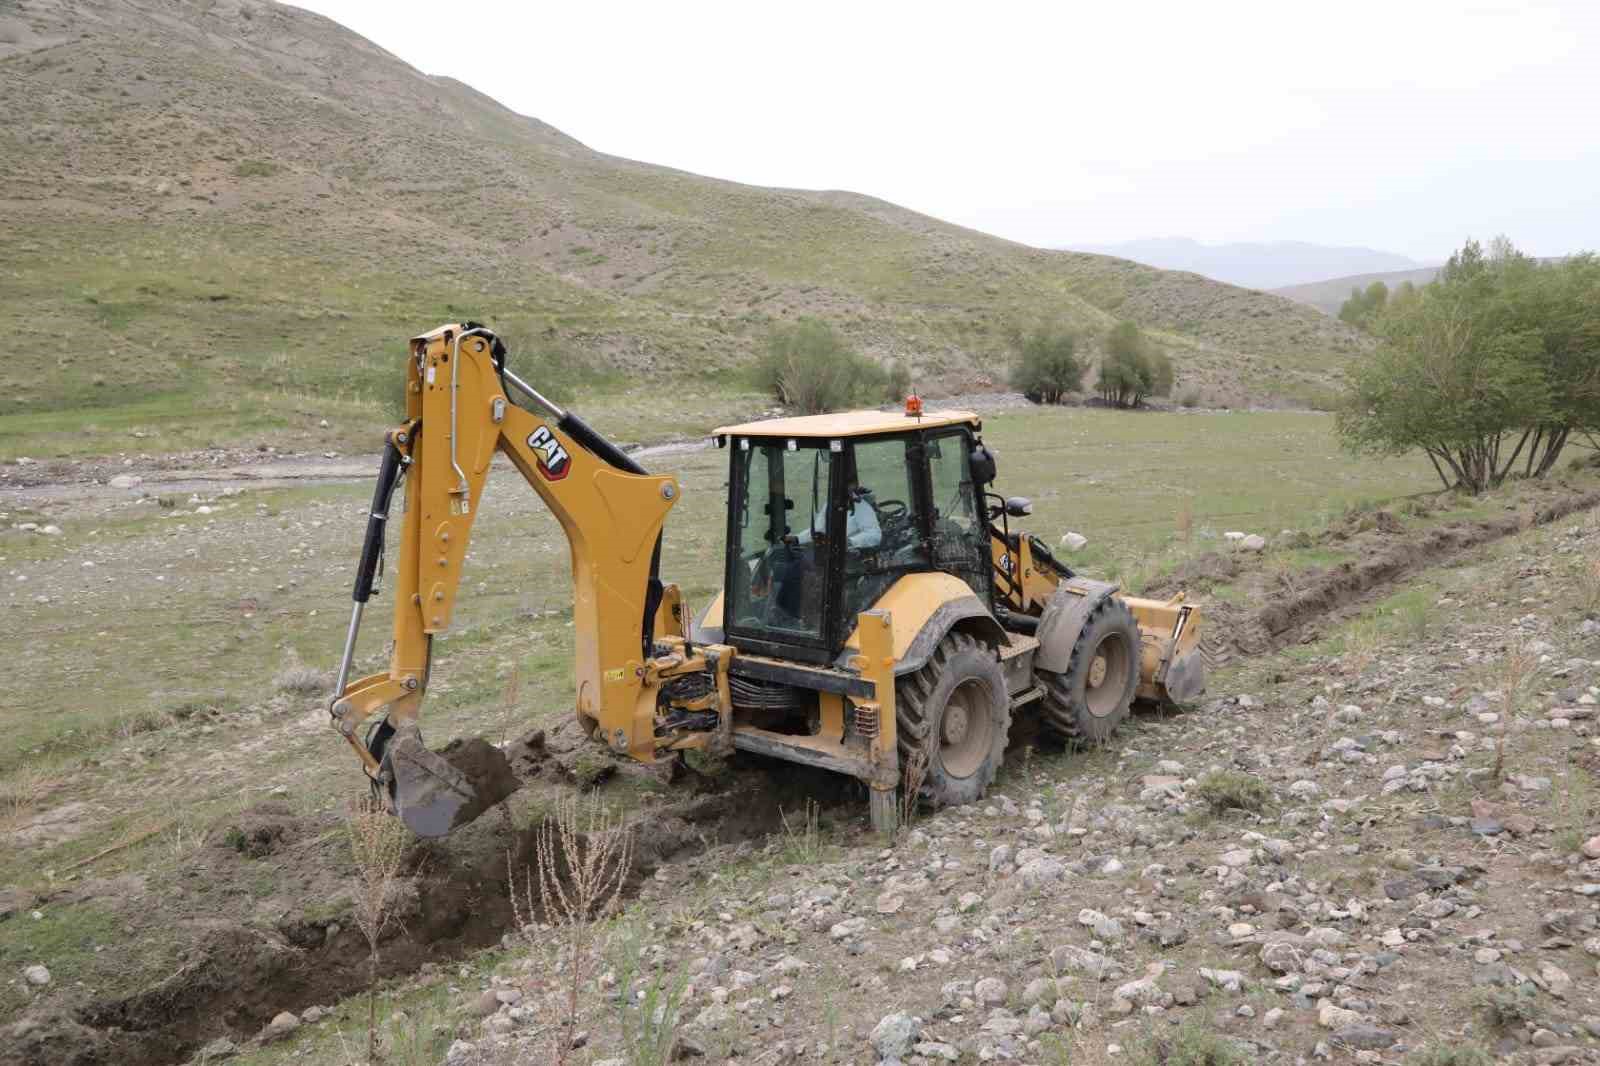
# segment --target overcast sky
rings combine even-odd
[[[862,191],[965,225],[1041,246],[1171,236],[1217,241],[1293,239],[1370,246],[1428,259],[1442,258],[1467,235],[1506,233],[1527,251],[1544,256],[1600,246],[1600,2],[1403,0],[1085,3],[924,2],[609,2],[605,0],[300,0],[300,5],[330,16],[429,73],[450,75],[605,152],[748,183]]]

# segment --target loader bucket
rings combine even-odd
[[[416,726],[400,727],[385,749],[383,765],[393,784],[392,797],[396,813],[413,832],[422,837],[440,837],[471,821],[521,787],[502,751],[480,738],[454,741],[440,752],[429,751],[423,743]]]
[[[1183,603],[1181,596],[1165,601],[1126,597],[1125,602],[1134,614],[1140,628],[1142,651],[1137,698],[1174,703],[1187,703],[1197,698],[1205,692],[1205,666],[1199,642],[1201,615],[1199,608]]]

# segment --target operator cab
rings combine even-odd
[[[909,574],[943,570],[966,581],[986,605],[992,603],[993,583],[983,485],[994,477],[993,461],[981,447],[981,420],[969,412],[930,412],[918,416],[876,411],[788,418],[717,429],[718,445],[730,448],[728,549],[723,624],[727,642],[748,652],[817,663],[832,661],[855,627],[857,614],[875,605],[896,581]]]

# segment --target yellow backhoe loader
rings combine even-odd
[[[388,434],[355,584],[354,604],[331,710],[333,722],[398,815],[420,836],[441,836],[503,797],[505,790],[477,781],[422,743],[418,717],[429,678],[430,639],[450,626],[472,527],[495,452],[503,453],[554,513],[569,540],[573,578],[575,712],[586,733],[618,755],[649,763],[690,751],[745,751],[837,771],[867,784],[874,826],[893,827],[904,765],[919,764],[921,799],[937,806],[979,800],[1000,767],[1014,717],[1031,714],[1045,730],[1071,743],[1104,742],[1127,716],[1133,698],[1187,702],[1204,690],[1198,611],[1190,605],[1117,596],[1117,586],[1077,575],[1009,521],[1031,512],[1026,498],[995,496],[996,459],[981,441],[982,419],[965,411],[927,411],[911,396],[905,413],[870,411],[756,421],[715,430],[715,443],[729,452],[724,589],[697,620],[688,618],[677,588],[659,575],[662,527],[681,490],[674,476],[649,474],[621,450],[510,371],[503,343],[485,326],[445,324],[409,342],[405,421]],[[364,607],[373,592],[393,492],[404,481],[390,665],[385,672],[352,681],[349,676]]]

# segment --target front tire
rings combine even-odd
[[[1138,681],[1142,651],[1138,625],[1130,609],[1118,598],[1108,597],[1087,617],[1075,643],[1067,669],[1060,674],[1041,670],[1036,673],[1045,690],[1042,719],[1049,732],[1066,743],[1081,746],[1108,742],[1128,716]]]
[[[926,762],[919,795],[936,807],[965,805],[981,799],[1002,765],[1010,727],[1010,703],[1003,673],[993,651],[965,633],[948,633],[924,667],[899,679],[896,686],[897,738],[902,768],[920,756]]]

